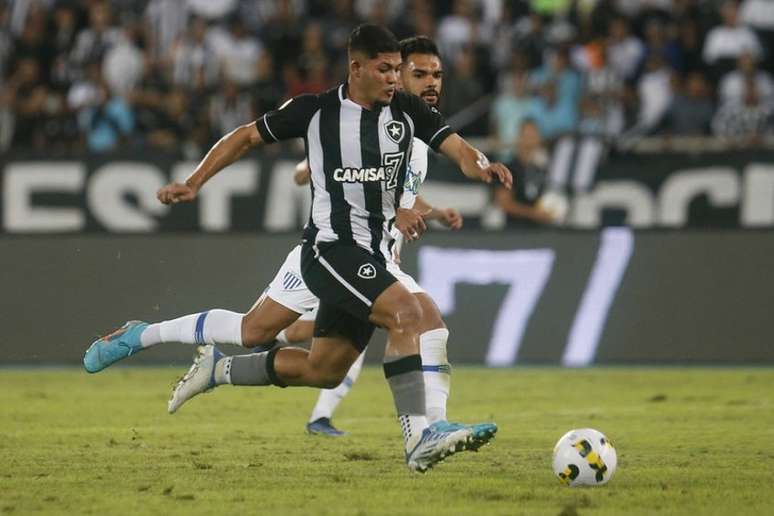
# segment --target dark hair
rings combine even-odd
[[[386,28],[375,24],[361,24],[354,29],[349,36],[348,47],[349,52],[359,51],[364,53],[370,58],[374,58],[380,53],[393,53],[400,52],[400,45],[393,33]]]
[[[441,57],[437,46],[433,40],[426,36],[415,36],[402,40],[400,43],[400,48],[401,56],[404,61],[408,58],[408,56],[415,53],[420,54],[431,54],[436,56],[440,59]]]

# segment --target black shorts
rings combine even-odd
[[[314,337],[347,337],[360,352],[364,350],[374,331],[374,325],[368,320],[373,303],[381,294],[397,280],[386,268],[384,263],[363,249],[355,245],[347,245],[335,242],[314,244],[306,243],[302,246],[301,270],[304,281],[309,288],[320,300],[314,333]]]

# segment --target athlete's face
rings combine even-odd
[[[432,54],[421,54],[415,53],[409,55],[401,68],[401,81],[403,89],[410,93],[421,97],[424,101],[430,105],[437,105],[442,87],[443,73],[441,61],[438,57]]]
[[[374,58],[368,58],[364,56],[353,56],[350,65],[351,86],[355,87],[362,98],[366,103],[384,106],[389,105],[398,87],[399,77],[399,71],[401,64],[401,57],[399,52],[393,53],[380,53]]]

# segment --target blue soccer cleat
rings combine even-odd
[[[455,424],[444,421],[439,421],[432,424],[424,430],[417,443],[411,450],[406,452],[406,461],[410,470],[423,473],[445,459],[448,455],[467,449],[468,444],[473,438],[473,432],[470,426]]]
[[[83,363],[86,370],[90,373],[96,373],[116,362],[143,350],[140,340],[140,336],[148,324],[141,321],[128,321],[122,326],[109,334],[102,337],[93,342],[84,355]]]
[[[449,429],[456,428],[456,429],[467,428],[471,430],[471,436],[465,444],[463,451],[478,451],[482,446],[486,445],[494,438],[498,428],[495,423],[483,423],[468,425],[464,424],[447,422],[445,422]]]
[[[178,381],[174,388],[171,396],[168,402],[168,411],[171,415],[178,410],[180,406],[193,397],[201,393],[209,391],[217,386],[214,375],[217,362],[225,356],[216,348],[212,345],[205,345],[197,348],[197,354],[192,365],[182,378]]]
[[[466,450],[471,451],[476,451],[483,446],[488,444],[495,436],[498,430],[496,423],[480,423],[478,424],[468,425],[472,432],[472,438],[467,444]]]
[[[323,435],[331,437],[340,437],[348,435],[348,433],[337,429],[332,424],[330,419],[326,417],[322,417],[306,424],[306,432],[312,435]]]

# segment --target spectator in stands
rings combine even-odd
[[[462,53],[466,51],[473,40],[473,36],[476,29],[477,21],[474,15],[473,7],[470,0],[454,0],[452,13],[442,18],[439,24],[436,37],[439,49],[444,58],[448,62],[455,62]]]
[[[697,20],[693,18],[681,20],[676,29],[678,33],[679,63],[679,70],[684,73],[704,70],[705,67],[702,56],[701,37],[701,30]]]
[[[570,66],[568,49],[563,47],[552,52],[547,62],[531,75],[531,85],[539,91],[536,119],[542,136],[550,141],[564,134],[574,131],[578,121],[578,109],[581,90],[581,79],[579,74]]]
[[[497,96],[492,106],[491,114],[493,125],[495,147],[499,153],[499,160],[505,162],[512,159],[521,129],[522,122],[527,119],[534,119],[537,115],[537,100],[530,92],[528,86],[528,78],[526,72],[520,71],[513,71],[503,82],[502,87],[503,91]]]
[[[678,80],[676,94],[669,113],[668,133],[675,136],[700,136],[709,134],[710,126],[715,108],[708,82],[705,77],[700,71],[696,70],[688,73],[682,81]]]
[[[248,93],[244,92],[240,92],[236,85],[228,81],[223,81],[221,86],[216,95],[212,98],[209,108],[209,113],[211,124],[211,133],[217,135],[225,134],[231,131],[236,127],[255,119],[255,113],[253,112],[251,99]]]
[[[65,94],[71,83],[75,79],[70,61],[70,53],[76,37],[77,26],[76,11],[72,6],[66,3],[61,3],[56,5],[50,20],[48,31],[52,54],[49,76],[49,84],[58,91]]]
[[[222,65],[222,70],[224,78],[243,88],[249,87],[255,82],[257,73],[257,63],[263,50],[263,45],[258,39],[247,33],[243,23],[238,19],[233,19],[229,25],[229,30],[225,31],[215,28],[211,34],[214,48]]]
[[[720,5],[720,12],[723,24],[715,27],[707,34],[703,50],[703,57],[705,62],[712,67],[714,76],[719,77],[734,67],[737,58],[744,52],[748,52],[757,58],[762,57],[762,49],[756,34],[748,27],[740,24],[738,18],[738,10],[736,2],[727,0]]]
[[[644,57],[645,51],[644,45],[637,37],[630,34],[629,23],[627,19],[623,17],[617,17],[612,20],[608,31],[607,54],[607,59],[610,66],[616,73],[620,77],[627,81],[633,80],[641,64]]]
[[[739,16],[741,21],[755,30],[756,34],[766,53],[762,60],[766,65],[767,72],[774,73],[774,31],[774,3],[770,0],[743,0],[740,7]]]
[[[533,227],[538,225],[549,224],[554,221],[553,215],[542,207],[539,202],[546,189],[547,183],[546,174],[547,154],[543,145],[537,122],[528,119],[522,123],[516,144],[516,156],[507,164],[514,177],[514,186],[512,190],[508,190],[500,186],[496,187],[494,195],[495,204],[506,214],[508,227]]]
[[[42,77],[39,62],[31,57],[22,57],[16,61],[10,77],[2,90],[0,101],[4,108],[2,133],[7,146],[9,143],[15,147],[33,147],[39,150],[46,149],[46,140],[44,130],[44,124],[48,111],[49,90]]]
[[[140,33],[140,27],[128,20],[122,29],[122,37],[111,47],[105,53],[102,68],[103,77],[112,95],[127,97],[140,81],[142,76],[144,64],[144,56],[139,47]]]
[[[458,113],[481,98],[483,94],[483,89],[479,77],[475,74],[476,68],[475,56],[472,49],[466,47],[460,51],[453,63],[451,73],[444,80],[444,94],[441,98],[441,111],[450,116]],[[485,134],[486,128],[479,125],[472,125],[462,129],[463,134]]]
[[[526,60],[527,67],[531,69],[539,67],[543,64],[543,57],[547,50],[548,46],[545,34],[545,28],[543,19],[536,11],[518,20],[513,29],[513,39],[512,44],[514,52],[519,52]]]
[[[259,116],[278,107],[284,96],[284,86],[274,73],[274,66],[271,54],[267,51],[259,58],[257,74],[257,83],[249,90],[253,97],[253,102],[255,113]]]
[[[289,63],[294,63],[296,58],[301,53],[303,26],[291,2],[283,1],[278,4],[278,9],[265,28],[261,36],[264,43],[274,58],[275,71],[278,75],[282,73],[282,69]],[[346,38],[342,47],[346,48]]]
[[[740,105],[745,102],[746,81],[752,81],[755,85],[755,90],[763,103],[770,104],[774,101],[774,82],[770,74],[757,68],[757,61],[751,53],[745,52],[737,59],[737,66],[735,70],[725,75],[722,79],[719,86],[719,94],[721,105],[733,104]]]
[[[743,80],[744,101],[742,104],[728,103],[722,106],[715,115],[712,124],[713,134],[743,144],[758,144],[763,135],[771,135],[774,110],[771,105],[763,102],[757,88],[757,84],[754,77],[747,76]]]
[[[89,26],[79,31],[71,56],[72,62],[77,66],[83,68],[92,63],[102,60],[106,52],[124,36],[119,28],[111,25],[111,13],[108,2],[96,1],[89,7]]]
[[[144,13],[148,36],[148,57],[153,60],[160,60],[169,56],[173,47],[178,40],[186,31],[189,20],[190,9],[187,1],[175,0],[149,0]]]
[[[109,151],[114,149],[131,135],[134,127],[134,118],[130,105],[120,96],[112,95],[100,72],[100,65],[97,61],[87,64],[87,73],[85,78],[73,85],[68,95],[68,103],[77,116],[78,127],[85,138],[88,150],[92,152],[100,153]]]
[[[220,75],[220,68],[217,54],[211,42],[207,37],[207,23],[203,18],[193,17],[189,29],[173,46],[171,50],[172,62],[172,76],[173,84],[177,87],[199,92],[203,92],[214,87]]]
[[[672,103],[673,96],[672,87],[672,72],[661,55],[655,53],[648,58],[645,68],[645,72],[639,80],[638,87],[640,106],[637,123],[638,131],[644,133],[652,133],[659,129]]]

